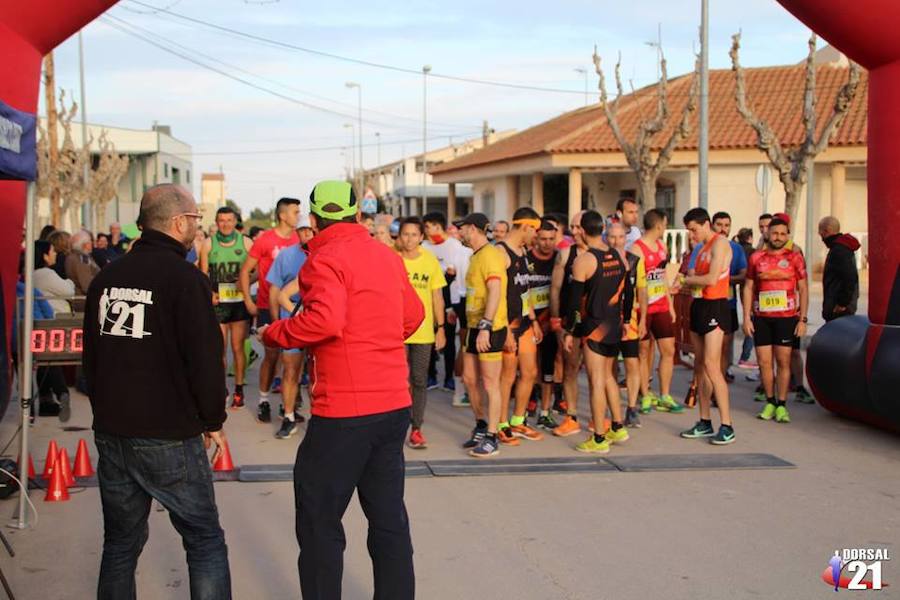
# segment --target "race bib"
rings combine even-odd
[[[220,303],[230,303],[243,302],[243,294],[237,287],[237,283],[218,283],[218,294]]]
[[[550,286],[541,286],[531,290],[531,301],[535,310],[540,310],[548,308],[550,303]]]
[[[776,312],[780,312],[788,310],[788,296],[786,290],[775,290],[771,291],[761,291],[759,295],[759,310],[761,313]]]
[[[659,274],[648,274],[647,279],[647,285],[648,303],[653,304],[663,299],[666,295],[667,289],[661,273]]]

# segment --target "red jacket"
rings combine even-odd
[[[299,273],[303,310],[293,318],[278,320],[263,331],[265,345],[287,348],[310,347],[312,356],[311,376],[312,415],[324,417],[355,417],[397,410],[411,405],[404,340],[417,330],[424,318],[424,307],[409,282],[402,259],[386,245],[370,237],[362,225],[341,223],[332,225],[308,242],[309,256]]]

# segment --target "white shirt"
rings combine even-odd
[[[34,271],[34,286],[41,291],[54,311],[54,313],[69,313],[73,312],[69,302],[65,300],[53,300],[52,297],[58,297],[73,296],[76,292],[74,282],[68,279],[64,279],[57,274],[56,271],[48,267],[44,267]]]
[[[469,262],[473,253],[457,239],[450,237],[440,244],[435,244],[429,240],[424,241],[422,245],[436,256],[445,275],[449,266],[454,267],[456,272],[453,282],[449,286],[451,303],[456,304],[466,297],[466,287],[465,283]]]

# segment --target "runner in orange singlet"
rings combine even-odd
[[[711,444],[722,445],[733,443],[735,436],[731,418],[727,383],[720,367],[723,339],[731,317],[728,301],[730,264],[732,249],[727,239],[712,231],[708,212],[700,207],[689,210],[683,220],[694,243],[703,246],[698,254],[694,274],[681,278],[681,285],[690,287],[694,298],[691,307],[690,323],[692,342],[695,352],[695,360],[703,365],[704,376],[701,380],[700,391],[700,420],[691,428],[681,433],[684,438],[711,438]],[[711,396],[714,391],[721,417],[721,426],[717,434],[713,429],[710,416]]]

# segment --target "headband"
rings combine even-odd
[[[525,218],[523,219],[517,219],[512,221],[512,225],[517,225],[530,226],[536,229],[539,229],[541,225],[540,219],[531,219]]]

